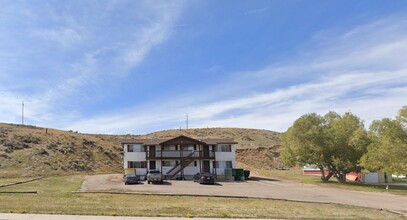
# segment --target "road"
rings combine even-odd
[[[24,214],[4,213],[0,213],[0,220],[190,220],[190,218],[163,217],[132,217],[112,216],[96,216],[74,215],[61,215],[39,214]],[[210,220],[223,220],[225,219],[217,218],[210,218]],[[204,218],[192,218],[195,220],[202,220],[206,218]],[[232,219],[234,218],[230,218],[228,219]]]

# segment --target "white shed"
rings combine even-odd
[[[387,174],[382,172],[371,172],[362,175],[362,182],[366,183],[367,184],[379,184],[388,183],[392,183],[392,176],[391,174]]]

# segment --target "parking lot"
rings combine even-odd
[[[184,195],[207,196],[241,197],[279,199],[295,201],[317,202],[343,204],[360,206],[381,209],[393,210],[407,213],[407,197],[403,196],[386,193],[357,191],[341,189],[311,184],[304,184],[292,181],[287,181],[259,178],[252,178],[252,180],[236,182],[219,182],[214,185],[201,185],[190,180],[181,181],[173,180],[160,184],[149,184],[145,181],[132,185],[125,185],[121,174],[106,174],[102,175],[95,175],[87,176],[79,192],[102,192],[125,193],[143,194],[164,195]]]

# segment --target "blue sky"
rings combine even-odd
[[[349,111],[359,116],[368,125],[372,120],[394,116],[403,105],[407,105],[407,1],[366,0],[352,1],[297,1],[134,1],[9,1],[1,0],[0,15],[0,122],[21,123],[21,101],[25,102],[25,123],[35,125],[91,133],[130,133],[141,134],[159,130],[185,127],[185,114],[189,113],[189,127],[241,127],[285,131],[301,115],[312,112],[323,114],[330,110],[342,113]]]

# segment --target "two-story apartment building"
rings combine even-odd
[[[136,175],[146,175],[148,170],[156,169],[161,171],[164,176],[169,179],[182,178],[190,179],[195,174],[199,172],[206,172],[211,173],[218,177],[224,176],[226,168],[236,168],[235,146],[237,142],[227,139],[199,139],[199,140],[184,136],[180,136],[169,139],[126,139],[121,142],[124,152],[124,168],[136,168]]]

